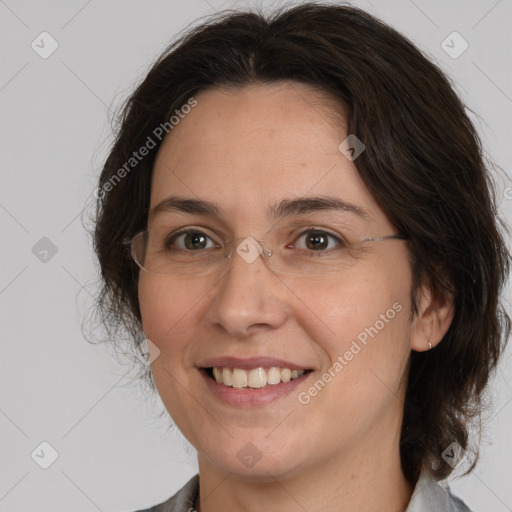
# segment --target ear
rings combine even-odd
[[[454,315],[453,297],[447,292],[442,293],[438,291],[434,292],[429,285],[422,286],[420,298],[418,305],[418,311],[411,323],[411,332],[410,341],[412,350],[421,351],[429,350],[428,337],[433,348],[440,343],[450,326]]]

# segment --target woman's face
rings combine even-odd
[[[139,281],[140,306],[146,336],[160,349],[160,356],[151,364],[155,383],[166,408],[181,431],[198,450],[200,463],[254,478],[296,473],[332,462],[369,457],[391,447],[398,457],[398,443],[413,323],[409,323],[411,278],[406,241],[388,240],[366,243],[358,254],[347,255],[328,234],[368,236],[397,234],[368,191],[353,164],[338,147],[348,134],[323,97],[309,86],[284,82],[277,85],[258,85],[237,90],[215,89],[196,95],[197,103],[165,139],[156,160],[152,182],[151,209],[149,229],[165,234],[190,225],[197,235],[176,237],[172,248],[188,251],[215,251],[227,238],[240,238],[238,249],[220,270],[206,275],[161,275],[141,271]],[[315,269],[341,257],[344,263],[323,273],[302,271],[299,276],[273,272],[263,257],[243,257],[256,250],[244,237],[268,241],[273,226],[296,226],[304,221],[316,228],[303,236],[299,225],[282,244],[283,250],[315,258],[322,251],[331,251],[322,262],[311,260]],[[269,367],[312,370],[296,379],[259,388],[239,388],[216,383],[203,368],[213,366],[235,369],[237,386],[244,384],[244,374],[255,385],[263,384],[258,377],[287,379],[290,373]],[[219,211],[208,214],[174,207],[161,203],[170,197],[213,203]],[[279,209],[283,201],[305,200],[312,197],[342,201],[357,208],[319,208],[320,202]]]

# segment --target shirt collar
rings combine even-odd
[[[449,488],[444,486],[438,482],[427,472],[423,471],[420,476],[414,490],[406,512],[430,512],[433,510],[450,510],[450,500]]]

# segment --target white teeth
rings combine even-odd
[[[223,383],[223,380],[222,369],[216,367],[214,368],[213,369],[213,374],[216,381],[216,382],[221,383]]]
[[[291,380],[291,370],[287,368],[285,368],[281,370],[281,379],[283,382],[287,382]]]
[[[275,385],[280,383],[281,381],[281,374],[280,369],[275,367],[271,367],[267,372],[267,384],[271,385]]]
[[[246,371],[236,368],[234,370],[233,368],[232,379],[232,386],[236,388],[240,388],[247,387],[247,384],[248,380]]]
[[[286,368],[271,367],[267,369],[260,367],[248,371],[246,370],[237,368],[213,367],[213,377],[217,383],[236,388],[261,388],[267,385],[276,385],[282,382],[288,382],[303,375],[306,370],[293,370]]]
[[[252,388],[260,388],[267,385],[267,376],[265,370],[262,368],[257,368],[250,371],[248,377],[248,386]]]
[[[227,386],[232,386],[232,373],[230,369],[228,368],[223,368],[222,371],[222,379],[220,382],[225,384]]]

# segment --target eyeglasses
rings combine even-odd
[[[131,240],[125,242],[130,248],[133,259],[141,269],[150,273],[186,277],[204,276],[221,271],[235,254],[249,264],[253,264],[261,255],[271,269],[276,273],[299,276],[317,276],[335,273],[351,267],[369,250],[369,243],[387,240],[406,240],[408,236],[401,234],[362,237],[346,224],[330,224],[329,229],[303,224],[274,228],[267,232],[263,241],[250,236],[221,240],[204,228],[190,227],[173,231],[161,228],[140,232]]]

